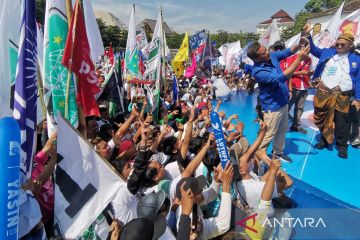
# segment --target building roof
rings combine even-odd
[[[149,26],[152,32],[154,32],[156,24],[156,20],[148,19],[144,19],[144,20],[140,22],[137,26],[137,27],[147,25]],[[163,26],[162,26],[164,31],[166,35],[170,35],[174,33],[173,32],[167,24],[166,22],[163,22]]]
[[[343,14],[347,14],[351,13],[360,8],[360,0],[355,0],[351,1],[345,2],[343,9]],[[334,15],[338,9],[340,7],[338,6],[336,7],[330,8],[318,13],[311,14],[307,19],[317,18],[318,17],[330,15]]]
[[[110,12],[108,12],[100,10],[95,10],[95,17],[101,19],[106,25],[111,26],[117,26],[122,30],[127,30],[127,26],[125,23]]]
[[[294,22],[294,19],[286,12],[282,9],[280,9],[280,10],[273,15],[272,15],[270,19],[267,20],[260,23],[258,24],[271,24],[272,20],[275,19],[279,19],[278,22],[279,23],[290,23]]]

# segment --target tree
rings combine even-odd
[[[285,41],[294,36],[295,34],[296,36],[295,26],[290,26],[292,27],[288,27],[284,29],[281,33],[281,38],[284,42]]]
[[[182,43],[183,39],[185,35],[185,33],[181,34],[175,32],[170,36],[166,36],[166,38],[167,44],[170,49],[178,49]]]
[[[125,48],[126,46],[127,32],[126,30],[122,30],[117,26],[107,26],[102,19],[97,18],[96,20],[101,34],[104,46],[105,47],[112,45],[112,46],[115,50],[116,51],[120,50],[120,48]]]
[[[304,9],[306,12],[311,13],[317,13],[330,8],[339,6],[343,1],[344,0],[310,0],[309,2],[305,4]]]
[[[45,9],[46,4],[46,0],[36,0],[36,21],[42,25],[44,25]]]

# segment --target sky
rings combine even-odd
[[[131,11],[132,4],[135,4],[136,24],[147,18],[156,20],[160,7],[162,5],[164,21],[174,30],[179,33],[187,32],[191,34],[197,31],[204,29],[209,30],[211,34],[221,29],[231,32],[256,32],[256,25],[259,23],[268,19],[280,9],[284,10],[292,17],[303,8],[308,0],[213,0],[144,0],[140,1],[118,0],[92,0],[93,8],[99,10],[109,11],[128,25]]]

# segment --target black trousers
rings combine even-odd
[[[308,95],[308,89],[302,90],[293,89],[292,94],[292,96],[288,103],[289,107],[289,111],[294,104],[294,111],[293,118],[294,118],[292,126],[297,129],[300,125],[300,119],[302,114],[304,110],[304,107],[307,95]]]
[[[335,110],[334,120],[335,126],[335,131],[334,133],[337,146],[346,146],[349,144],[347,143],[350,137],[350,133],[351,123],[350,114],[341,112]]]
[[[360,137],[360,111],[357,111],[355,106],[351,105],[350,106],[350,112],[351,130],[350,139],[353,140],[356,138]]]

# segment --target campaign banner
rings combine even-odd
[[[216,142],[217,148],[223,169],[225,168],[226,164],[230,159],[227,147],[226,141],[224,137],[221,120],[217,112],[213,111],[210,115],[211,122],[214,133],[215,140]]]
[[[107,161],[101,158],[95,151],[94,147],[87,142],[66,120],[59,116],[57,145],[58,157],[58,164],[55,172],[56,176],[55,185],[55,214],[56,230],[60,235],[66,239],[74,239],[82,234],[87,227],[95,220],[107,205],[111,202],[123,181]]]
[[[19,194],[20,184],[19,180],[20,172],[20,160],[21,146],[20,129],[15,119],[7,117],[0,119],[0,170],[1,168],[0,180],[0,239],[8,240],[13,239],[18,239],[19,206]]]

